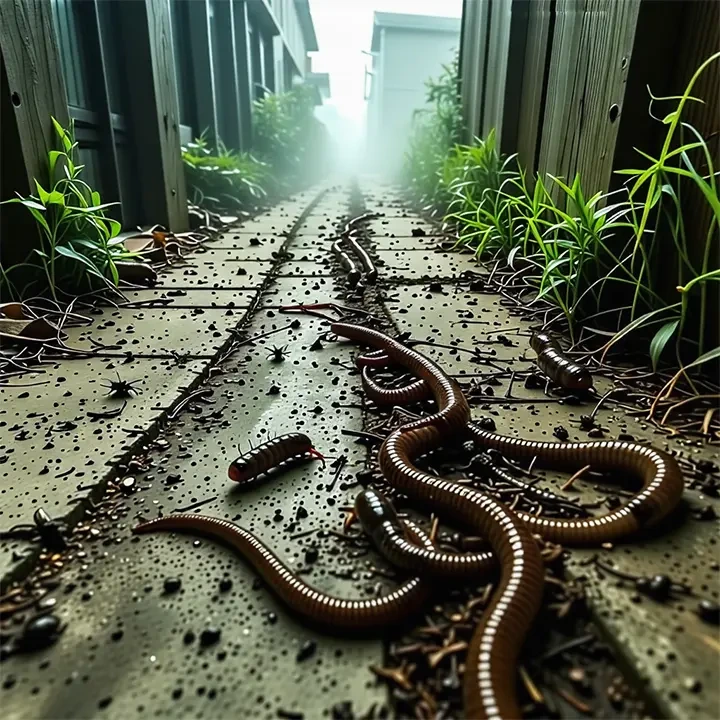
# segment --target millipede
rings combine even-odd
[[[340,241],[335,241],[332,245],[332,250],[336,257],[342,269],[346,272],[349,285],[352,287],[356,286],[360,279],[361,279],[362,273],[355,262],[341,245]]]
[[[228,469],[228,475],[231,480],[240,483],[246,483],[271,470],[287,460],[309,456],[317,458],[324,461],[324,457],[314,448],[312,441],[306,434],[295,432],[278,436],[261,444],[241,455],[232,462]]]
[[[564,354],[559,344],[555,340],[545,333],[536,333],[531,337],[530,344],[532,348],[537,354],[537,364],[541,371],[552,380],[564,388],[571,390],[588,390],[593,386],[592,374],[584,367],[568,359]]]

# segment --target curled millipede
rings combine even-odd
[[[383,628],[404,622],[408,617],[421,609],[431,593],[432,585],[429,581],[415,577],[406,581],[395,590],[385,596],[369,599],[345,599],[332,596],[312,588],[301,579],[253,534],[229,521],[212,517],[186,513],[166,515],[138,525],[132,530],[136,535],[158,531],[176,531],[204,535],[228,545],[248,562],[268,584],[277,596],[295,613],[314,624],[324,627],[333,632],[352,632]],[[433,546],[428,537],[418,528],[411,525],[408,529],[415,542],[430,550]]]
[[[228,469],[228,475],[231,480],[242,483],[249,481],[281,464],[282,462],[308,454],[319,459],[324,460],[323,456],[313,447],[313,443],[307,435],[295,432],[278,436],[260,445],[241,455],[232,462]]]
[[[584,367],[566,358],[557,342],[545,333],[536,333],[530,340],[531,347],[537,354],[537,364],[541,371],[552,380],[566,389],[575,390],[587,390],[593,386],[592,374]]]
[[[352,258],[348,254],[342,246],[340,241],[335,241],[332,245],[332,250],[336,257],[340,265],[347,274],[347,277],[350,287],[355,287],[360,280],[362,273]]]
[[[390,501],[381,493],[373,489],[367,489],[358,495],[355,501],[354,510],[365,531],[382,554],[395,566],[424,577],[427,573],[436,577],[477,579],[497,567],[496,559],[491,552],[465,553],[451,553],[418,545],[409,538],[405,524],[398,516]]]

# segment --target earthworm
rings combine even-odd
[[[367,367],[363,367],[361,373],[363,388],[367,397],[375,402],[379,404],[405,405],[417,402],[426,398],[431,394],[426,382],[422,379],[416,380],[401,388],[384,388],[378,384],[369,376]]]
[[[593,545],[614,541],[657,523],[675,508],[683,492],[683,476],[676,460],[671,456],[655,448],[631,442],[609,441],[577,442],[570,443],[529,441],[495,434],[470,423],[468,429],[476,443],[483,447],[495,449],[512,458],[529,461],[536,456],[538,466],[566,469],[575,469],[588,465],[597,470],[617,470],[639,477],[643,485],[642,489],[625,504],[602,516],[576,519],[557,519],[538,517],[521,512],[516,513],[533,531],[550,541],[572,546]]]
[[[295,432],[278,436],[261,444],[236,458],[230,465],[228,469],[228,475],[231,480],[241,483],[247,482],[270,470],[286,460],[307,454],[324,460],[323,456],[315,449],[309,437],[303,433]]]
[[[451,553],[420,546],[408,539],[405,524],[398,516],[390,501],[382,493],[368,488],[356,497],[354,508],[363,528],[381,553],[394,565],[412,573],[452,578],[477,578],[496,568],[495,558],[491,552],[466,553]]]
[[[356,364],[358,368],[369,367],[385,367],[390,364],[390,359],[382,349],[370,352],[364,353],[356,357]]]
[[[404,622],[408,616],[420,610],[431,593],[432,584],[417,577],[407,580],[397,589],[382,597],[370,599],[342,599],[316,590],[299,578],[272,551],[250,532],[227,520],[194,514],[173,514],[156,518],[135,527],[133,533],[140,534],[162,531],[177,531],[203,535],[227,544],[247,561],[268,584],[277,596],[294,612],[315,625],[323,626],[332,631],[355,632],[361,630],[378,629]],[[409,530],[415,541],[429,549],[433,547],[428,537],[418,528],[411,526]]]
[[[499,502],[463,484],[438,478],[420,470],[412,464],[415,458],[439,446],[448,435],[461,434],[470,418],[469,406],[457,384],[433,362],[382,333],[356,325],[333,323],[332,330],[335,334],[384,349],[390,358],[427,381],[440,410],[419,422],[410,423],[390,434],[381,447],[378,456],[380,467],[389,484],[402,492],[471,527],[487,540],[498,559],[501,572],[499,582],[488,609],[474,632],[468,651],[464,685],[464,716],[475,718],[518,718],[521,714],[516,700],[515,673],[520,647],[540,607],[544,583],[544,567],[538,548],[527,526]]]
[[[532,336],[530,343],[531,347],[537,354],[537,364],[543,373],[564,388],[572,390],[587,390],[593,386],[592,374],[584,367],[566,358],[559,344],[547,334],[539,333]]]
[[[372,259],[364,248],[352,234],[348,234],[343,236],[344,238],[360,261],[364,271],[364,276],[369,284],[373,284],[377,279],[377,270]]]
[[[348,282],[352,288],[358,283],[361,278],[362,273],[354,261],[341,245],[339,241],[335,241],[331,247],[340,265],[347,274]]]

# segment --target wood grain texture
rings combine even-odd
[[[197,127],[192,128],[198,135],[206,130],[210,133],[211,142],[215,143],[219,132],[216,108],[216,79],[214,75],[209,19],[208,0],[193,0],[187,3],[187,9],[189,24],[190,47],[186,50],[191,53],[192,62],[195,109]]]
[[[127,52],[127,70],[133,80],[130,107],[132,131],[138,166],[138,178],[142,193],[142,223],[162,223],[174,231],[186,230],[188,223],[186,189],[180,148],[179,121],[169,5],[168,0],[137,0],[120,4],[123,37],[133,39],[131,52]]]
[[[523,72],[517,140],[517,151],[520,164],[532,175],[537,169],[538,145],[541,138],[544,103],[544,83],[548,57],[549,36],[552,0],[536,0],[529,4],[529,10]]]
[[[539,171],[571,179],[579,172],[587,196],[609,188],[620,116],[624,102],[628,61],[633,49],[640,0],[558,0],[556,7],[556,21],[552,44],[540,156]],[[610,113],[616,105],[616,116]]]
[[[14,123],[17,129],[24,166],[17,172],[23,172],[31,186],[33,176],[44,181],[47,171],[47,153],[58,145],[51,120],[53,116],[66,128],[69,123],[66,91],[61,70],[61,62],[54,27],[50,3],[43,0],[1,0],[0,5],[0,51],[3,57],[13,113],[2,117],[2,123]]]

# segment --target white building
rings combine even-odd
[[[401,167],[414,111],[425,106],[427,80],[440,74],[443,65],[451,61],[459,46],[461,22],[460,18],[375,12],[371,49],[372,69],[365,87],[368,99],[367,118],[367,147],[372,152],[371,161],[373,169],[385,173],[394,173]]]

